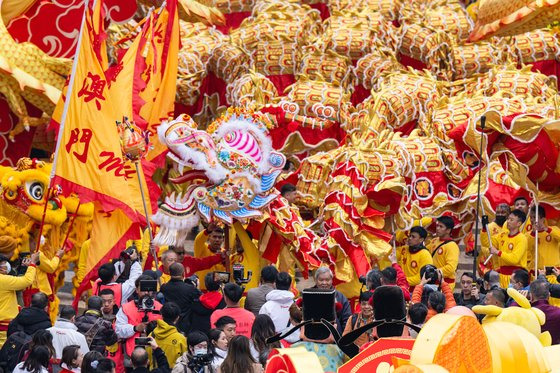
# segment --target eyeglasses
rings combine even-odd
[[[185,251],[178,252],[176,251],[174,252],[178,255],[185,255]]]

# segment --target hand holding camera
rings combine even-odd
[[[479,300],[480,296],[479,294],[479,290],[476,283],[473,283],[472,286],[471,292],[471,296],[475,298],[477,300]]]

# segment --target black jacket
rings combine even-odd
[[[103,354],[105,351],[106,346],[110,346],[114,344],[119,340],[114,330],[110,321],[101,318],[101,312],[96,310],[87,310],[83,315],[76,318],[75,324],[79,332],[85,335],[88,340],[87,332],[97,323],[95,334],[92,330],[93,338],[90,345],[89,344],[90,350],[98,351]]]
[[[153,351],[153,359],[154,357],[158,368],[151,370],[146,367],[142,367],[136,368],[131,371],[133,373],[170,373],[170,368],[165,354],[161,348],[157,348],[157,349]]]
[[[197,288],[178,279],[172,279],[167,283],[162,285],[161,292],[167,302],[174,302],[181,308],[181,315],[176,325],[179,331],[187,333],[190,329],[192,305],[194,301],[200,297],[201,293]]]
[[[204,294],[198,299],[194,301],[192,306],[191,325],[189,332],[196,331],[194,330],[201,331],[207,334],[211,330],[210,323],[210,317],[213,312],[218,309],[223,309],[226,305],[224,300],[222,296],[219,302],[212,302],[208,301],[209,295],[217,293],[218,292],[209,292]]]
[[[20,312],[10,323],[8,327],[7,336],[19,331],[23,331],[25,333],[29,335],[33,335],[37,330],[51,328],[52,324],[48,314],[42,309],[31,307],[23,308]]]

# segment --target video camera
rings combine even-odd
[[[241,286],[242,284],[246,284],[251,281],[252,275],[252,271],[248,271],[247,273],[247,277],[243,277],[245,276],[245,269],[243,265],[239,263],[237,263],[232,265],[233,278],[235,282],[236,283]]]
[[[192,356],[189,360],[187,364],[187,367],[193,372],[197,372],[202,371],[204,367],[206,367],[210,365],[213,359],[213,355],[206,353],[208,354],[201,354]]]
[[[150,295],[146,295],[138,300],[137,305],[138,310],[144,312],[148,312],[157,313],[155,306],[154,297]],[[139,285],[140,291],[153,293],[157,292],[157,280],[142,280]]]

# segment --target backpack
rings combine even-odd
[[[21,361],[24,354],[27,350],[32,339],[32,336],[20,331],[14,333],[9,336],[0,350],[0,367],[6,372],[12,372],[15,368],[17,364]]]

